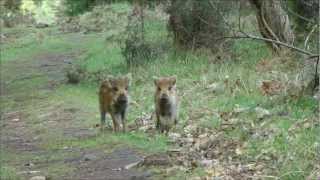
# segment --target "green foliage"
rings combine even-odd
[[[126,0],[64,0],[65,6],[66,4],[66,9],[65,9],[67,14],[73,16],[78,15],[90,10],[95,6],[101,4],[110,3],[108,4],[117,2],[128,1]]]
[[[145,16],[143,9],[145,7],[141,6],[136,6],[133,11],[131,15],[128,16],[129,21],[126,30],[126,38],[124,44],[122,48],[122,54],[125,58],[126,62],[129,66],[143,63],[145,60],[149,60],[151,57],[152,48],[146,43],[145,38],[144,16]]]
[[[17,16],[20,15],[19,11],[21,3],[21,0],[3,0],[1,1],[0,2],[0,28],[5,27],[13,27],[15,24],[14,20],[15,21],[17,20]]]
[[[214,49],[221,45],[221,39],[226,33],[227,35],[228,30],[224,22],[224,19],[227,15],[229,11],[232,6],[232,1],[216,1],[206,0],[200,1],[186,0],[175,0],[171,2],[171,6],[168,8],[169,18],[169,30],[173,33],[174,39],[175,44],[181,47],[192,49],[202,47],[208,47]]]
[[[152,57],[152,49],[150,45],[151,44],[147,44],[143,37],[139,36],[141,34],[139,31],[140,28],[135,27],[131,27],[131,28],[126,31],[128,31],[128,35],[121,52],[129,66],[134,65],[142,64],[151,59]]]
[[[77,15],[85,12],[86,11],[90,10],[92,8],[93,4],[96,1],[92,0],[65,0],[66,9],[66,13],[69,15]]]
[[[302,15],[304,17],[314,21],[317,22],[319,21],[319,1],[317,0],[295,0],[296,9],[298,14]]]
[[[121,52],[128,66],[133,66],[146,64],[160,57],[168,48],[168,43],[163,41],[163,39],[166,35],[165,22],[154,21],[150,19],[145,18],[146,15],[147,17],[150,13],[149,9],[142,10],[140,6],[138,11],[134,9],[131,15],[128,15],[128,24],[124,33],[125,38],[120,41]],[[135,12],[140,12],[136,14]]]
[[[21,0],[2,0],[2,2],[0,2],[1,3],[0,5],[4,7],[6,9],[10,11],[15,11],[19,10],[21,4]]]
[[[44,0],[33,0],[33,2],[37,5],[41,5],[42,4]]]
[[[50,49],[50,51],[54,53],[69,52],[76,48],[83,48],[87,45],[83,43],[81,44],[73,44],[72,41],[74,41],[78,38],[74,35],[68,36],[62,34],[55,37],[51,37],[45,36],[42,43],[39,42],[38,37],[37,31],[33,31],[35,30],[31,28],[15,27],[17,28],[6,28],[2,29],[2,32],[9,36],[16,36],[15,38],[20,44],[10,43],[1,43],[1,62],[10,61],[17,59],[21,60],[21,57],[25,56],[29,58],[38,53],[46,50]],[[41,33],[48,34],[52,31],[57,31],[53,28],[45,30]],[[86,41],[90,42],[90,37],[85,37]]]
[[[299,33],[304,32],[309,33],[313,27],[314,26],[319,22],[319,14],[318,16],[319,8],[319,1],[317,0],[286,0],[286,5],[283,5],[288,8],[289,14],[288,12],[290,19],[292,19],[297,24],[296,29],[297,29]],[[318,39],[318,36],[316,37],[310,39]],[[306,39],[302,36],[302,40]],[[318,32],[313,33],[315,34],[319,34]],[[298,36],[299,41],[301,37]]]

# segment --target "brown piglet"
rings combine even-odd
[[[169,130],[174,126],[177,124],[178,118],[178,99],[176,87],[176,79],[175,75],[170,77],[159,77],[161,78],[154,77],[154,82],[156,89],[155,94],[155,98],[156,122],[156,129],[157,129],[162,133],[166,132],[164,133],[168,134]]]
[[[125,132],[126,128],[126,116],[129,103],[129,95],[128,90],[130,85],[131,79],[131,74],[126,75],[118,77],[110,77],[102,82],[100,86],[99,93],[99,101],[101,117],[101,125],[102,131],[105,127],[106,121],[106,113],[109,113],[112,119],[113,123],[113,131],[116,132],[120,131],[120,124],[122,124],[122,131]]]

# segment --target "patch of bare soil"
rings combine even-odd
[[[140,179],[148,179],[150,174],[131,169],[125,169],[126,165],[133,163],[142,159],[135,152],[127,148],[122,149],[118,149],[109,154],[105,154],[102,149],[91,150],[76,148],[73,147],[55,151],[48,151],[40,144],[47,143],[38,135],[47,133],[55,135],[55,131],[62,132],[63,136],[69,138],[84,139],[93,137],[98,135],[93,129],[79,128],[79,124],[72,123],[79,109],[67,107],[59,104],[49,104],[48,97],[52,91],[65,81],[64,69],[71,64],[75,56],[79,55],[79,53],[62,54],[43,54],[37,56],[31,61],[8,62],[0,68],[7,71],[1,74],[5,76],[1,82],[1,99],[11,98],[14,105],[12,109],[7,109],[1,112],[1,150],[19,155],[24,154],[31,155],[30,158],[22,159],[10,159],[3,163],[15,167],[23,179],[27,179],[34,176],[42,175],[51,176],[49,172],[52,164],[63,164],[71,167],[76,171],[66,173],[67,175],[53,174],[60,179],[88,179],[92,180],[99,179]],[[40,77],[46,77],[47,81],[41,82],[35,86],[23,88],[24,84],[28,84],[29,79],[30,81]],[[26,110],[31,105],[36,109],[41,109],[41,113],[31,116]],[[39,132],[32,128],[32,123],[45,126],[44,132]],[[52,158],[50,157],[61,156],[61,153],[73,153],[72,157]],[[44,157],[48,160],[36,159],[37,155]],[[19,83],[23,84],[19,89],[15,89]],[[81,156],[74,158],[74,154],[81,154]],[[47,168],[48,172],[39,171]]]
[[[141,180],[150,179],[151,174],[147,172],[139,172],[135,170],[128,168],[128,165],[141,161],[141,157],[139,156],[133,151],[127,148],[121,148],[114,150],[111,154],[106,154],[99,152],[89,152],[83,153],[83,155],[72,162],[73,166],[77,166],[76,174],[72,175],[72,179],[95,180],[103,179],[114,180]]]
[[[1,130],[2,128],[1,135],[1,147],[4,148],[9,148],[13,149],[17,151],[22,151],[27,152],[38,151],[39,149],[35,144],[30,131],[27,127],[27,126],[23,120],[23,113],[19,111],[14,111],[16,112],[13,112],[2,114],[1,119],[2,123]]]

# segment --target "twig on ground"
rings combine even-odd
[[[218,39],[225,39],[229,38],[234,39],[253,39],[257,40],[270,42],[275,43],[279,45],[284,46],[290,49],[294,50],[303,54],[310,55],[308,56],[315,57],[319,57],[319,54],[314,54],[310,52],[300,48],[290,45],[286,43],[284,43],[280,41],[275,40],[261,37],[252,35],[251,34],[243,33],[242,34],[244,35],[236,36],[226,36]]]
[[[310,37],[316,29],[316,28],[320,26],[318,25],[314,25],[312,29],[308,34],[305,40],[304,45],[304,49],[307,49],[307,45]]]

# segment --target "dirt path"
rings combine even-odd
[[[46,141],[56,135],[55,145],[61,140],[62,145],[64,138],[82,139],[86,140],[96,138],[98,135],[95,129],[84,127],[75,122],[75,117],[81,110],[75,106],[71,107],[59,102],[52,102],[52,93],[64,83],[64,76],[63,69],[70,65],[74,58],[80,53],[76,53],[60,54],[39,54],[31,59],[19,60],[15,60],[2,64],[1,71],[1,99],[2,103],[1,107],[1,154],[4,156],[3,161],[6,166],[14,167],[23,179],[28,179],[33,176],[47,176],[53,179],[88,179],[92,180],[99,179],[148,179],[150,174],[133,170],[128,170],[124,168],[128,164],[136,162],[141,159],[137,152],[127,147],[122,147],[116,148],[107,153],[98,148],[84,148],[74,147],[48,148],[51,142]]]

